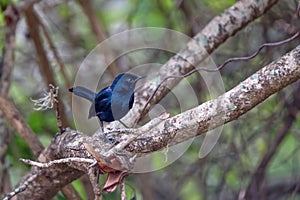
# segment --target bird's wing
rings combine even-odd
[[[79,86],[71,88],[68,90],[78,96],[82,97],[92,102],[94,102],[94,101],[96,94],[90,90],[86,88]]]
[[[110,100],[109,100],[111,97],[111,88],[109,87],[107,87],[103,89],[98,93],[96,94],[93,102],[89,110],[88,120],[90,118],[98,115],[99,113],[99,112],[107,110],[108,107],[110,107]]]
[[[95,98],[95,102],[100,101],[103,99],[111,98],[112,92],[112,91],[111,87],[107,87],[103,89],[98,93],[96,94]]]
[[[111,103],[112,91],[110,87],[107,87],[103,89],[96,95],[94,107],[95,107],[95,113],[97,116],[97,113],[104,112],[110,109],[111,105]]]
[[[132,94],[129,101],[129,110],[133,107],[134,99],[134,93],[132,93]]]

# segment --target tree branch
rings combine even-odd
[[[33,5],[32,5],[24,11],[26,19],[26,21],[28,25],[28,29],[30,34],[30,38],[32,39],[36,52],[38,59],[39,68],[40,68],[42,75],[48,86],[50,84],[57,86],[54,76],[53,72],[50,65],[47,57],[46,52],[43,46],[43,43],[40,37],[38,23],[39,21],[35,11],[33,7]],[[59,110],[61,111],[61,118],[64,126],[69,126],[69,125],[65,111],[64,104],[60,102],[60,106]],[[63,102],[60,97],[58,101]]]
[[[16,108],[6,96],[2,95],[0,95],[0,109],[4,114],[5,117],[16,130],[29,147],[34,156],[37,157],[41,152],[44,148],[43,146],[34,133],[28,125],[22,116]]]
[[[107,38],[105,33],[102,27],[104,27],[103,26],[97,16],[93,8],[93,1],[89,0],[77,0],[86,16],[89,22],[90,26],[97,41],[97,42],[101,43],[103,41]],[[120,72],[120,68],[117,66],[115,62],[109,65],[107,70],[110,72],[113,77],[117,76]],[[112,53],[108,50],[104,53],[109,55]]]
[[[172,140],[172,144],[178,143],[189,139],[197,135],[202,134],[223,124],[236,119],[272,95],[300,78],[300,46],[299,46],[287,54],[277,61],[271,63],[255,73],[242,82],[237,86],[216,99],[206,102],[197,107],[170,118],[164,121],[147,133],[146,137],[137,139],[135,142],[128,146],[131,151],[139,150],[134,153],[149,152],[163,148],[159,146],[155,144],[168,143]],[[176,135],[175,140],[173,140],[174,135]]]
[[[179,53],[174,56],[166,63],[162,66],[156,76],[156,80],[163,80],[167,77],[172,75],[175,76],[181,76],[189,72],[200,63],[221,44],[226,40],[235,34],[249,23],[259,17],[275,4],[278,0],[260,0],[256,1],[250,0],[241,0],[226,10],[225,10],[223,14],[212,19],[201,32],[194,37]],[[126,123],[133,125],[136,121],[142,117],[141,114],[145,106],[147,101],[160,82],[155,81],[145,84],[138,92],[137,97],[138,97],[136,105],[128,115]],[[150,104],[146,108],[144,114],[148,112],[150,108],[164,97],[181,79],[169,79],[159,88]]]
[[[266,66],[242,82],[237,86],[216,99],[212,100],[192,109],[173,117],[163,120],[156,128],[150,123],[138,130],[145,130],[145,134],[142,134],[122,150],[117,148],[124,143],[132,138],[137,136],[130,133],[134,133],[135,129],[128,130],[127,134],[116,134],[114,139],[119,142],[118,146],[110,142],[100,134],[96,133],[92,136],[87,136],[76,131],[68,130],[62,134],[57,135],[48,147],[37,160],[40,162],[48,162],[51,160],[71,157],[94,158],[98,157],[104,160],[108,158],[106,153],[118,150],[113,154],[109,154],[109,160],[116,160],[124,164],[131,158],[144,155],[155,151],[160,150],[168,145],[173,145],[193,137],[204,133],[211,128],[215,128],[223,124],[236,119],[272,95],[300,78],[300,45],[298,47],[278,60]],[[37,180],[32,182],[33,186],[18,195],[20,199],[28,197],[34,193],[36,198],[46,195],[50,198],[56,193],[52,190],[50,195],[48,191],[62,186],[79,177],[84,171],[86,174],[89,166],[82,163],[69,163],[68,165],[51,167],[43,169],[47,175],[47,179],[53,180],[50,186],[39,180],[43,180],[38,177]],[[39,169],[33,168],[28,176],[32,175]],[[93,149],[92,155],[87,151],[86,146]],[[120,138],[126,135],[126,139]],[[219,120],[220,115],[222,116],[222,120]],[[45,160],[48,155],[49,159]],[[57,169],[58,173],[54,173]],[[147,126],[151,127],[148,130]],[[72,169],[75,171],[73,174]],[[216,107],[215,105],[221,105]]]
[[[0,65],[0,94],[7,95],[10,87],[11,81],[11,74],[15,61],[14,57],[15,43],[15,32],[20,16],[20,14],[16,8],[12,5],[8,5],[8,6],[4,12],[5,26],[5,38],[3,50],[2,55],[2,59]],[[6,162],[7,148],[9,143],[11,139],[10,134],[7,127],[5,127],[5,120],[2,111],[0,111],[0,133],[2,133],[0,137],[0,167],[0,183],[0,193],[7,193],[11,188],[9,175],[8,172],[8,165]]]

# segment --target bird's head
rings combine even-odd
[[[119,74],[114,80],[111,86],[111,87],[113,91],[115,87],[120,88],[127,88],[131,90],[133,90],[138,80],[139,80],[145,77],[146,76],[141,76],[133,74],[127,73],[121,73],[123,74]]]

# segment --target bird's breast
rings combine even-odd
[[[111,106],[111,110],[113,115],[115,119],[120,119],[126,115],[132,106],[132,104],[130,107],[132,93],[131,95],[130,92],[128,96],[128,94],[126,95],[115,94],[113,93],[112,97]]]

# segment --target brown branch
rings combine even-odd
[[[188,33],[189,36],[193,35],[197,33],[200,27],[199,28],[199,23],[197,23],[196,19],[195,21],[195,17],[193,12],[191,12],[191,8],[197,9],[197,6],[195,2],[193,1],[189,1],[177,0],[176,3],[176,8],[180,9],[184,15],[188,24],[190,28],[189,32]],[[208,10],[207,12],[209,12]]]
[[[10,180],[9,171],[10,164],[8,163],[6,163],[6,159],[8,146],[11,141],[12,138],[6,127],[2,126],[4,127],[0,129],[3,130],[3,131],[1,135],[0,146],[0,188],[0,194],[4,194],[10,192],[12,188],[11,189],[11,184]],[[1,114],[2,116],[0,117],[3,117],[2,113]]]
[[[102,25],[98,19],[97,15],[96,15],[92,5],[93,1],[91,0],[78,0],[79,5],[81,6],[83,10],[89,21],[90,25],[91,28],[95,36],[97,41],[100,42],[104,41],[107,38],[102,27]]]
[[[13,102],[6,97],[7,96],[1,95],[0,96],[0,109],[4,114],[6,118],[10,123],[17,131],[19,134],[29,147],[33,155],[36,157],[39,155],[44,148],[43,146],[39,140],[31,129],[27,124],[26,122],[15,106],[10,102]]]
[[[167,130],[164,130],[163,134],[154,129],[148,132],[149,136],[155,136],[153,137],[149,137],[139,138],[131,144],[126,148],[130,152],[140,152],[141,154],[157,150],[163,148],[169,141],[171,135],[180,135],[180,133],[186,132],[190,134],[189,137],[195,136],[189,132],[182,127],[170,127],[170,125],[177,125],[176,122],[190,122],[183,116],[185,115],[190,119],[195,116],[195,118],[193,119],[200,120],[196,123],[201,123],[201,129],[197,130],[197,134],[201,134],[207,130],[207,126],[205,126],[206,121],[207,123],[206,117],[210,118],[214,118],[215,115],[209,112],[206,112],[205,109],[209,108],[212,104],[212,102],[208,102],[192,111],[193,112],[184,113],[178,117],[167,119],[163,124],[171,129]],[[286,70],[283,74],[286,75],[287,79],[283,78],[283,82],[278,82],[278,79],[276,79],[274,86],[272,85],[269,91],[269,87],[265,93],[260,90],[261,89],[255,87],[255,85],[251,85],[252,82],[250,78],[242,84],[243,91],[238,87],[228,93],[223,97],[228,97],[230,104],[226,104],[223,106],[229,105],[226,111],[228,111],[228,115],[226,115],[226,122],[233,120],[239,116],[246,112],[252,108],[250,105],[246,104],[243,105],[242,103],[247,101],[253,94],[258,94],[258,98],[249,103],[254,106],[261,102],[273,93],[281,89],[285,86],[295,81],[299,78],[299,71],[293,71],[293,77],[289,70],[292,69],[283,67],[285,69],[280,69],[278,62],[276,66],[270,67],[270,69],[279,71]],[[46,195],[45,192],[51,190],[51,194],[47,193],[47,197],[51,196],[54,192],[50,188],[55,188],[54,190],[60,186],[71,180],[75,180],[77,176],[69,174],[68,181],[63,179],[67,178],[64,175],[68,173],[71,169],[67,167],[62,168],[58,167],[53,171],[49,171],[48,175],[46,179],[50,177],[54,181],[50,184],[55,183],[52,187],[43,185],[41,186],[37,180],[32,188],[39,189],[34,191],[30,189],[21,194],[21,198],[24,197],[30,198],[33,192],[36,196],[41,195],[39,197]],[[68,141],[64,141],[62,137],[69,137],[77,139],[77,146],[79,141],[80,141],[85,137],[81,136],[81,137],[73,132],[68,131],[63,134],[58,136],[57,136],[56,140],[51,143],[49,147],[48,151],[52,151],[50,155],[55,159],[66,156],[72,153],[76,154],[81,150],[73,151],[70,149],[70,145],[76,143],[71,143]],[[230,36],[239,30],[244,24],[236,23],[241,26],[234,27],[233,32],[224,31],[222,34],[217,31],[212,31],[212,33],[216,33],[220,34],[223,40],[218,37],[210,37],[207,43],[207,48],[211,48],[211,52],[215,48]],[[246,17],[246,24],[253,20],[254,18],[259,16],[270,6],[277,1],[268,1],[267,4],[260,5],[256,7],[252,5],[253,3],[249,6],[248,1],[240,1],[250,8],[252,14],[245,12],[243,12],[250,15]],[[271,77],[270,81],[273,81],[274,75],[266,68],[267,75]],[[52,173],[56,170],[60,171],[59,175],[63,175],[63,177],[59,177],[56,173]],[[237,98],[240,94],[244,95],[242,99]],[[281,66],[287,64],[283,60]],[[236,103],[237,107],[230,107]],[[256,77],[261,74],[256,74],[252,78]],[[216,27],[222,27],[218,23]],[[262,75],[264,75],[264,71],[260,71]],[[192,124],[185,124],[187,127]],[[263,80],[265,80],[265,76],[262,76]],[[94,138],[94,143],[98,139]],[[197,114],[203,112],[203,115]],[[173,64],[177,62],[173,60]],[[149,90],[144,91],[151,91],[151,87]],[[143,141],[146,146],[143,146]],[[85,148],[80,151],[85,151]],[[260,1],[264,3],[267,1]],[[227,30],[228,26],[224,29]],[[283,77],[277,77],[280,79]],[[248,90],[249,88],[254,90]],[[234,96],[230,96],[231,93]],[[58,139],[61,142],[57,142]],[[250,96],[247,95],[248,92]],[[219,124],[214,125],[218,126]],[[84,157],[84,153],[82,156]],[[43,180],[41,176],[41,180]],[[237,4],[241,5],[240,3]],[[269,86],[268,84],[265,85]]]
[[[91,0],[77,0],[83,11],[87,17],[91,28],[93,32],[98,43],[102,42],[103,41],[107,38],[102,27],[103,27],[94,10],[92,5],[93,1]],[[113,77],[117,76],[120,72],[120,68],[114,63],[108,63],[106,64],[110,64],[107,69],[111,73],[112,77]],[[110,49],[106,49],[105,52],[105,54],[111,55],[112,53]]]
[[[237,86],[216,99],[206,102],[196,108],[192,109],[168,119],[161,123],[158,127],[149,131],[157,134],[147,134],[147,137],[140,140],[148,140],[154,143],[160,141],[160,145],[164,141],[172,140],[172,135],[176,133],[176,141],[172,141],[175,143],[181,142],[203,133],[235,119],[247,112],[273,94],[277,92],[300,78],[300,45],[298,47],[278,60],[266,66],[242,82]],[[145,145],[136,140],[135,145],[139,145],[139,151],[150,149],[150,148],[146,143]],[[172,124],[172,132],[168,127]]]
[[[1,93],[3,94],[7,94],[9,89],[10,83],[11,72],[14,65],[14,59],[15,39],[15,32],[18,21],[20,17],[18,11],[13,5],[9,5],[5,11],[4,14],[5,24],[6,22],[5,29],[6,27],[4,47],[2,58],[3,58],[2,63],[2,65],[0,65],[0,79]]]
[[[47,84],[57,85],[55,80],[54,75],[48,60],[45,49],[44,49],[42,40],[41,40],[39,32],[38,19],[38,18],[35,11],[34,10],[33,6],[32,6],[27,9],[24,12],[28,26],[30,37],[32,40],[35,47],[36,52],[38,59],[38,63],[43,77]],[[61,119],[65,127],[69,126],[69,125],[65,111],[64,104],[60,103],[60,107],[59,109],[61,113]],[[63,102],[61,98],[59,96],[59,101]]]
[[[61,190],[66,199],[75,200],[82,200],[82,199],[79,194],[77,190],[71,185],[68,185],[64,187],[63,186],[62,190]]]
[[[123,145],[132,137],[137,137],[133,134],[136,129],[129,129],[127,134],[117,134],[113,137],[120,144],[116,145],[108,141],[103,135],[96,133],[92,136],[88,136],[75,131],[67,130],[62,134],[57,135],[53,140],[49,146],[39,158],[38,162],[48,162],[48,161],[62,158],[75,157],[90,158],[97,157],[105,161],[106,159],[113,160],[124,163],[137,155],[142,156],[161,149],[169,145],[176,144],[189,139],[197,135],[203,134],[209,129],[215,128],[223,124],[234,120],[250,110],[273,94],[284,88],[286,86],[300,79],[300,45],[277,61],[266,66],[241,83],[237,86],[218,98],[205,103],[197,107],[175,116],[164,120],[157,126],[153,126],[153,123],[148,123],[146,126],[136,130],[145,130],[145,134],[141,134],[127,146]],[[79,177],[71,174],[72,168],[78,173],[79,170],[87,173],[89,166],[83,164],[69,163],[68,167],[55,165],[54,167],[43,169],[47,175],[48,179],[54,180],[51,186],[35,181],[32,182],[33,186],[19,194],[20,198],[30,197],[34,193],[36,199],[46,194],[50,199],[55,193],[56,189]],[[224,121],[218,121],[220,114],[222,114]],[[32,170],[28,175],[29,176],[37,171]],[[126,148],[121,150],[119,146],[123,146]],[[50,160],[44,160],[48,155]],[[37,180],[44,180],[41,178],[37,177]],[[216,108],[214,105],[222,105]],[[56,169],[60,173],[54,173]],[[65,180],[67,173],[69,178]],[[89,146],[89,151],[85,148]],[[52,194],[48,194],[50,189]],[[88,153],[92,152],[93,156]],[[127,139],[124,140],[125,135]]]
[[[125,186],[125,181],[124,178],[121,182],[120,186],[121,200],[127,200]]]
[[[271,199],[269,200],[278,199],[296,199],[294,198],[293,198],[295,194],[299,195],[300,192],[299,183],[300,185],[299,178],[296,182],[294,176],[293,179],[287,180],[281,180],[277,182],[273,183],[272,183],[269,185],[264,186],[263,190],[266,191],[266,199]]]
[[[40,21],[32,5],[38,1],[28,1],[28,3],[23,5],[22,6],[26,19],[28,26],[29,33],[35,47],[36,52],[38,59],[38,63],[43,77],[47,84],[57,85],[54,76],[53,72],[50,65],[45,51],[43,45],[39,32],[39,25],[41,25]],[[62,132],[63,128],[61,127],[65,127],[69,126],[68,120],[65,111],[64,105],[62,100],[59,95],[58,99],[60,103],[58,104],[57,113],[58,111],[61,113],[58,113],[60,118],[59,123],[59,128]],[[49,45],[53,52],[59,65],[63,64],[56,53],[54,45],[51,42],[50,37],[48,37],[47,33],[44,29],[44,33],[48,41]],[[73,185],[68,185],[62,188],[62,192],[66,197],[70,196],[70,191],[74,191]],[[72,195],[74,198],[72,199],[81,199],[77,193],[73,193]],[[63,68],[61,65],[61,67],[63,73]],[[65,78],[67,81],[66,77]]]
[[[162,66],[156,76],[156,79],[163,80],[169,76],[181,76],[188,73],[211,53],[221,44],[226,40],[235,34],[249,23],[259,17],[275,4],[278,0],[261,0],[257,1],[247,0],[241,0],[226,10],[225,10],[223,14],[212,19],[206,27],[189,42],[187,44],[185,48],[181,50],[178,54],[174,56],[166,63]],[[145,106],[147,101],[153,92],[158,86],[157,82],[153,81],[145,84],[138,92],[136,96],[138,97],[136,106],[134,106],[131,112],[127,116],[129,120],[124,120],[127,124],[134,125],[141,115],[141,113]],[[144,114],[148,112],[150,108],[163,98],[181,79],[170,79],[164,83],[155,94],[153,99],[143,112]]]
[[[45,26],[42,22],[38,16],[36,16],[38,23],[42,29],[44,35],[49,45],[50,50],[51,50],[56,61],[58,65],[60,71],[63,77],[64,83],[65,83],[64,86],[66,88],[70,88],[71,86],[69,79],[66,74],[64,65],[62,60],[58,53],[58,52],[47,30]],[[70,95],[69,97],[71,97]]]
[[[8,200],[10,199],[19,193],[24,191],[25,189],[26,191],[27,186],[37,177],[38,177],[39,174],[35,174],[33,175],[26,180],[23,184],[14,189],[15,190],[11,192],[4,197],[3,200]]]
[[[0,65],[0,94],[7,95],[10,87],[11,81],[11,74],[15,61],[14,55],[15,45],[15,33],[18,21],[19,21],[20,15],[17,9],[13,5],[9,5],[4,12],[5,26],[5,37],[2,58]],[[0,167],[0,183],[0,194],[6,193],[11,190],[10,180],[8,170],[9,165],[10,164],[6,163],[7,147],[11,140],[11,135],[8,131],[8,129],[5,125],[5,119],[3,114],[0,109],[0,134],[0,150]]]
[[[22,12],[33,6],[33,5],[38,3],[42,0],[26,0],[28,1],[23,1],[19,2],[18,7],[18,11],[19,9],[21,13]]]
[[[50,199],[62,188],[83,175],[83,171],[88,168],[89,164],[84,166],[84,163],[80,163],[79,170],[73,167],[72,168],[72,164],[62,164],[54,165],[48,168],[40,168],[32,167],[29,173],[24,177],[20,184],[27,180],[27,178],[35,174],[39,173],[39,171],[43,171],[31,184],[25,191],[17,195],[17,199]],[[37,159],[38,162],[42,162],[44,163],[49,161],[58,159],[59,157],[63,157],[61,153],[63,152],[65,153],[70,152],[70,149],[73,145],[72,140],[81,136],[78,132],[72,131],[68,129],[66,133],[60,134],[53,138],[50,145],[46,148],[44,150]],[[83,155],[75,149],[73,156],[69,154],[69,157],[81,157],[92,158],[87,156],[88,154]],[[65,149],[61,149],[61,144],[67,144],[71,145]],[[81,137],[84,138],[84,136]]]

